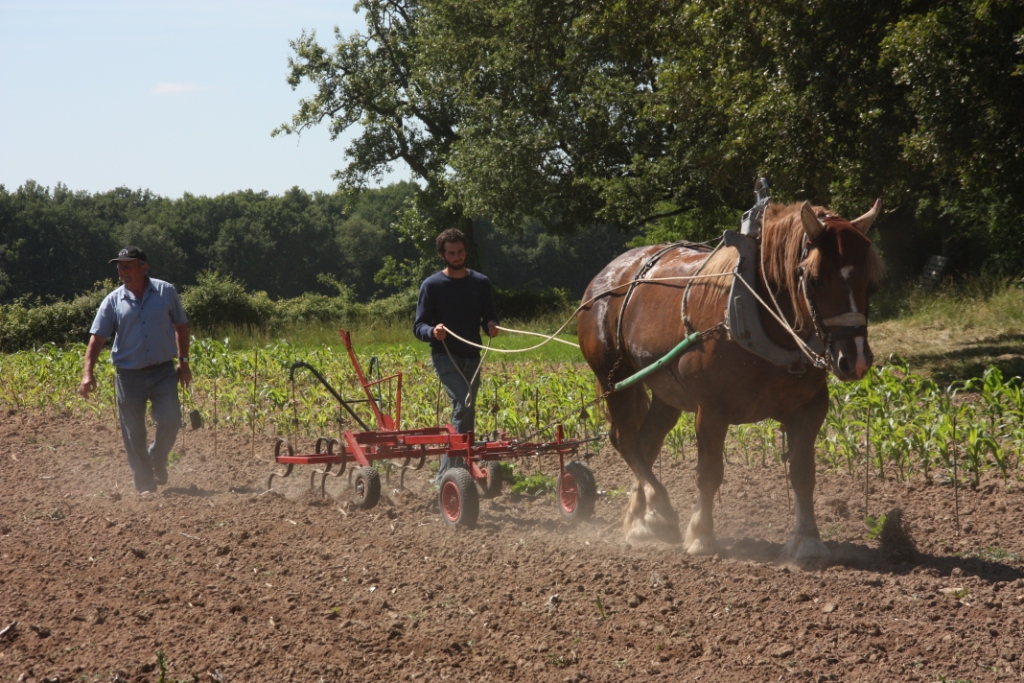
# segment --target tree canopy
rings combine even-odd
[[[368,19],[366,35],[340,36],[330,51],[308,33],[293,42],[292,85],[308,80],[318,87],[280,132],[296,132],[326,122],[334,135],[360,124],[338,179],[357,186],[402,158],[424,182],[426,225],[440,230],[439,209],[459,217],[491,220],[500,231],[516,231],[535,223],[551,234],[569,233],[597,224],[684,234],[750,205],[753,180],[767,175],[777,200],[807,199],[858,215],[879,195],[887,208],[887,256],[916,268],[928,253],[947,253],[974,271],[989,267],[1012,273],[1024,268],[1024,246],[1008,237],[1024,201],[1024,5],[1017,0],[867,0],[853,4],[844,0],[495,0],[362,0],[356,5]],[[421,228],[417,239],[424,241],[432,230]]]

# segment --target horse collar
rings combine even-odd
[[[802,350],[782,347],[767,336],[760,315],[760,303],[741,280],[747,283],[755,283],[759,280],[757,271],[759,246],[756,240],[727,229],[723,236],[723,245],[737,249],[739,259],[730,292],[726,314],[730,333],[734,341],[743,348],[779,367],[787,368],[796,373],[805,372],[808,365],[816,365]],[[822,340],[816,336],[809,341],[810,350],[817,356],[824,354],[825,348]]]

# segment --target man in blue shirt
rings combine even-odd
[[[494,338],[498,333],[498,318],[488,277],[466,268],[466,238],[460,230],[454,228],[443,231],[436,239],[436,247],[446,267],[421,283],[413,333],[421,340],[430,343],[434,368],[452,403],[451,423],[458,433],[474,432],[475,422],[475,400],[479,385],[480,350],[448,335],[449,330],[460,337],[476,344],[481,344],[481,329]],[[450,464],[444,456],[438,474],[438,481]]]
[[[142,494],[155,492],[158,485],[167,484],[168,456],[174,444],[181,422],[181,410],[178,394],[178,382],[187,387],[192,379],[188,358],[189,340],[188,321],[175,288],[169,283],[149,277],[146,253],[138,247],[128,246],[110,263],[116,263],[122,286],[107,295],[100,306],[91,328],[79,393],[85,399],[95,387],[94,367],[107,339],[114,335],[111,360],[116,370],[116,394],[123,440],[137,491]],[[147,402],[151,404],[156,430],[154,442],[148,445],[145,419]],[[176,355],[178,360],[177,369],[173,361]]]

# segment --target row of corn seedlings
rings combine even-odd
[[[897,360],[872,370],[862,382],[831,384],[832,403],[818,442],[818,456],[822,466],[857,472],[867,462],[873,475],[904,480],[917,475],[929,482],[950,480],[960,468],[976,486],[985,472],[995,469],[1005,481],[1020,474],[1021,451],[1024,446],[1024,391],[1020,377],[1007,378],[994,366],[979,379],[943,386],[914,374],[904,362]],[[232,350],[229,340],[196,339],[191,351],[194,382],[191,391],[184,394],[186,409],[198,409],[209,422],[262,434],[318,437],[354,427],[354,423],[310,372],[298,370],[289,382],[289,367],[298,359],[315,366],[345,398],[361,399],[362,393],[344,347],[297,347],[283,342],[252,350]],[[480,435],[504,434],[544,441],[555,423],[562,423],[569,438],[593,437],[606,429],[603,406],[595,405],[595,380],[585,364],[493,361],[485,363],[477,405],[477,430]],[[109,363],[101,361],[97,368],[98,389],[88,402],[76,396],[85,346],[63,349],[49,345],[36,350],[0,355],[0,407],[114,416],[114,375]],[[395,345],[374,358],[359,356],[371,378],[403,372],[402,428],[440,425],[449,420],[449,404],[428,361],[407,346]],[[784,447],[778,423],[770,421],[733,427],[727,452],[750,465],[777,461]],[[693,452],[693,415],[685,414],[666,439],[666,450],[676,456]],[[394,412],[396,380],[388,380],[375,391],[386,412]],[[355,406],[367,424],[373,421],[364,403]]]

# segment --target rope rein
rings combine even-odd
[[[824,367],[825,359],[814,352],[782,315],[780,308],[772,295],[775,310],[757,293],[755,288],[740,275],[737,268],[732,273],[635,279],[615,286],[598,293],[580,304],[558,329],[550,335],[498,326],[499,330],[510,333],[541,337],[544,341],[529,347],[517,349],[501,349],[477,344],[458,335],[448,328],[447,333],[464,344],[495,353],[521,353],[535,350],[553,341],[579,348],[579,344],[566,340],[559,339],[556,335],[560,334],[580,311],[598,299],[613,293],[620,289],[642,283],[650,283],[718,279],[730,275],[742,283],[765,310],[793,339],[800,351],[817,367]],[[861,313],[857,320],[863,318]]]
[[[467,392],[465,399],[465,405],[470,408],[473,404],[474,400],[472,388],[473,384],[479,375],[485,358],[490,348],[490,337],[486,346],[482,346],[466,341],[446,328],[447,333],[463,342],[479,348],[483,349],[480,360],[474,373],[472,379],[467,379],[459,366],[455,361],[445,341],[441,340],[450,361],[462,379],[466,382]]]
[[[579,344],[570,341],[557,338],[579,312],[599,299],[625,287],[643,283],[650,283],[688,281],[723,278],[729,273],[719,274],[683,276],[674,276],[658,278],[646,278],[636,279],[620,284],[598,293],[580,304],[557,330],[551,334],[546,334],[498,326],[499,330],[510,333],[541,337],[544,341],[529,347],[514,349],[502,349],[475,343],[456,334],[450,328],[446,333],[466,345],[480,349],[487,349],[495,353],[521,353],[535,350],[552,341],[579,348]]]
[[[538,349],[548,343],[554,341],[579,348],[579,344],[556,338],[579,313],[599,299],[627,288],[627,298],[640,283],[686,282],[688,286],[695,281],[716,279],[731,276],[745,286],[754,298],[794,341],[798,349],[815,368],[828,368],[830,364],[828,356],[817,354],[797,332],[785,317],[771,288],[766,281],[764,286],[773,305],[768,304],[757,292],[755,286],[748,282],[739,274],[739,261],[731,273],[701,274],[652,278],[643,277],[658,260],[654,258],[643,265],[637,277],[599,292],[580,304],[553,334],[545,334],[498,326],[497,329],[505,332],[539,337],[544,340],[530,347],[515,349],[499,349],[491,346],[489,336],[486,346],[468,340],[448,329],[447,333],[464,344],[484,351],[472,379],[468,380],[455,363],[447,344],[442,340],[445,349],[457,370],[467,384],[466,405],[473,405],[472,385],[479,374],[486,354],[490,351],[498,353],[522,353]],[[845,314],[830,318],[825,322],[836,324],[861,322],[865,317],[861,314]],[[615,382],[608,381],[608,389],[591,401],[581,407],[581,412],[605,399],[615,391]],[[700,339],[703,340],[723,329],[728,330],[728,323],[724,320],[701,332]],[[805,287],[801,287],[802,293],[818,328],[821,320],[816,316],[814,303]],[[522,440],[527,441],[550,429],[553,424],[561,423],[560,419],[548,425],[540,428]],[[623,356],[620,352],[610,374],[609,381],[621,362]],[[762,279],[764,276],[764,251],[759,249]],[[815,329],[824,342],[828,342],[821,329]],[[656,253],[657,258],[668,252],[667,248]]]

